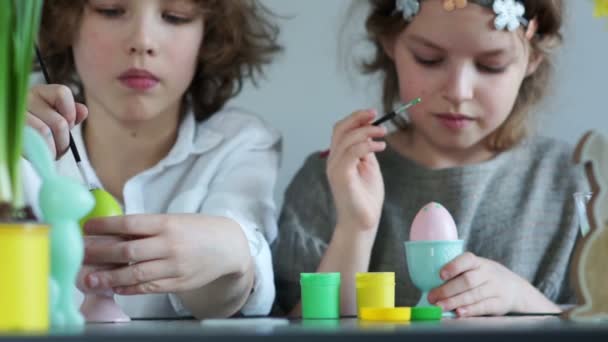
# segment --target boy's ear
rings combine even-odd
[[[385,37],[381,38],[381,44],[384,51],[388,57],[392,60],[394,60],[394,48],[395,38],[393,37]]]

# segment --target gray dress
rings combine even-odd
[[[588,189],[582,166],[572,165],[572,148],[551,138],[534,137],[486,162],[462,167],[438,170],[431,170],[401,156],[390,148],[377,155],[384,180],[386,194],[378,233],[373,247],[369,272],[388,271],[396,273],[396,306],[414,306],[421,294],[409,280],[403,243],[408,240],[411,221],[424,205],[433,201],[441,203],[453,216],[458,228],[459,238],[465,240],[467,250],[477,255],[500,263],[529,281],[551,300],[559,304],[573,303],[574,293],[569,283],[569,264],[579,232],[572,193]],[[315,154],[308,158],[287,189],[279,224],[279,236],[272,246],[277,292],[277,303],[282,311],[288,312],[300,299],[299,273],[316,271],[331,238],[336,220],[335,209],[325,171],[325,161]]]

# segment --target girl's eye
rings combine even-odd
[[[418,64],[429,67],[434,66],[435,66],[441,63],[443,61],[440,59],[430,59],[422,58],[418,56],[414,56],[415,59]]]
[[[120,8],[98,8],[94,10],[100,14],[104,16],[109,18],[113,18],[118,17],[124,13],[124,10]]]
[[[162,15],[163,19],[169,23],[178,25],[188,23],[193,21],[193,19],[189,17],[179,16],[180,15],[168,14],[166,13]]]
[[[507,68],[506,66],[502,67],[497,67],[480,64],[478,64],[477,67],[480,71],[487,73],[494,74],[499,74],[505,72]]]

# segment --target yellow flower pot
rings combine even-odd
[[[49,327],[49,291],[50,259],[49,226],[27,223],[22,224],[18,223],[0,223],[0,332],[14,331],[39,332],[47,331]]]

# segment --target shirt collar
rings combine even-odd
[[[202,154],[216,146],[223,140],[224,136],[221,132],[212,129],[204,122],[200,123],[196,121],[193,111],[189,111],[185,116],[180,124],[177,139],[167,156],[166,156],[151,169],[168,167],[174,165],[179,164],[191,155],[195,155]],[[85,165],[90,166],[88,153],[85,147],[82,132],[82,125],[76,125],[72,131],[73,138],[79,152],[81,159]],[[90,180],[99,183],[94,171],[90,174],[96,178]]]

